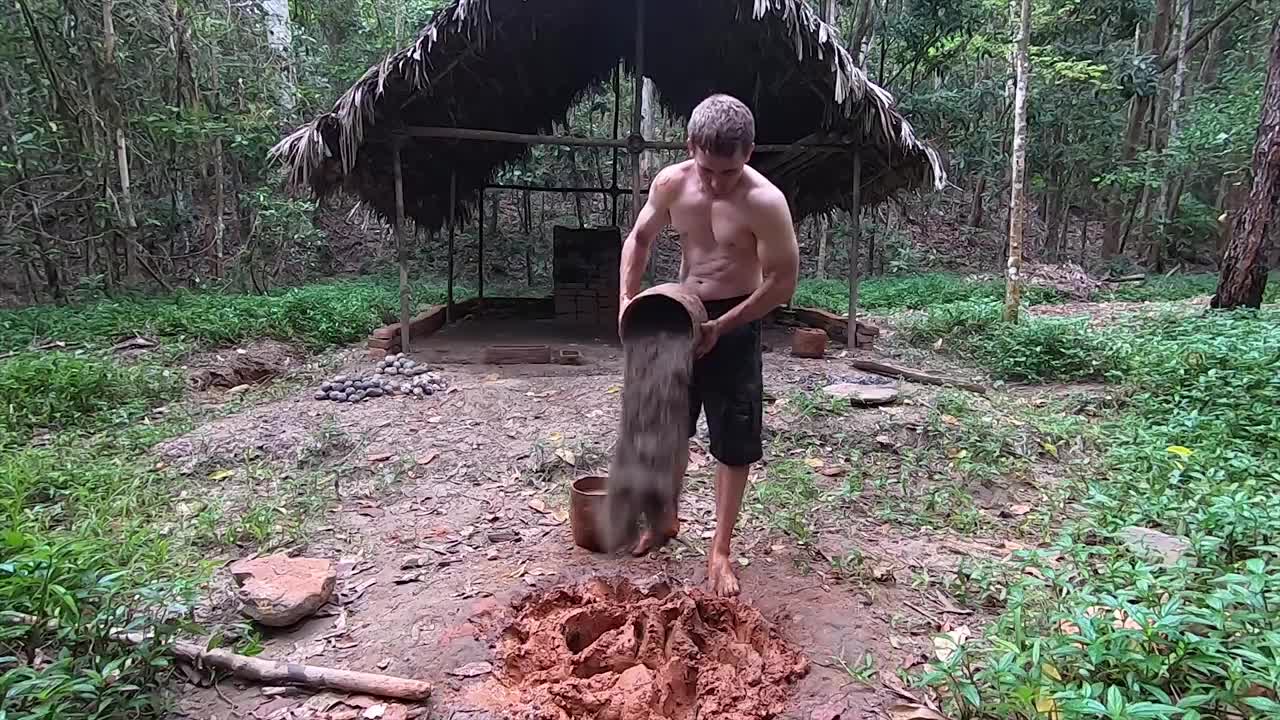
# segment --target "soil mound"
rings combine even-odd
[[[808,671],[808,661],[799,649],[782,639],[760,612],[734,599],[716,597],[696,589],[674,589],[662,582],[643,589],[622,578],[598,578],[533,594],[515,607],[515,620],[504,630],[497,642],[497,682],[505,687],[485,696],[503,710],[528,720],[566,720],[584,718],[607,720],[755,720],[772,717],[783,711],[791,686]]]

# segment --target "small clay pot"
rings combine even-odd
[[[672,282],[654,286],[639,293],[628,303],[620,321],[620,338],[625,345],[629,335],[638,328],[661,326],[673,328],[689,328],[695,345],[700,338],[701,326],[708,318],[705,307],[700,299],[681,284]]]
[[[798,328],[794,332],[792,340],[792,355],[797,357],[810,358],[824,358],[828,337],[825,331],[820,329]]]
[[[597,533],[598,519],[605,511],[607,478],[600,476],[585,476],[574,480],[571,487],[570,520],[574,544],[592,552],[604,552],[603,544]]]

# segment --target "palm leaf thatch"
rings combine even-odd
[[[634,62],[637,0],[455,0],[436,14],[415,42],[373,67],[324,114],[285,137],[271,152],[286,165],[291,186],[323,197],[342,191],[352,193],[384,219],[394,218],[393,143],[406,126],[443,126],[535,134],[549,132],[581,95],[607,81],[621,58],[630,69]],[[644,0],[644,72],[656,85],[665,109],[684,118],[699,101],[716,91],[742,98],[755,112],[758,143],[845,142],[854,144],[862,158],[861,202],[866,208],[901,190],[941,188],[946,174],[938,154],[918,139],[889,93],[870,82],[839,43],[835,32],[803,0]],[[514,143],[413,137],[405,139],[401,149],[406,217],[433,229],[442,225],[449,198],[450,171],[456,172],[458,215],[467,215],[477,191],[503,167],[521,160],[530,148]],[[751,161],[789,196],[797,219],[848,205],[854,188],[852,153],[796,148],[757,154]]]

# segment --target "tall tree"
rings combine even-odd
[[[1031,0],[1012,0],[1014,8],[1020,7],[1015,54],[1014,126],[1012,144],[1010,220],[1008,235],[1008,255],[1006,273],[1006,292],[1004,316],[1007,321],[1016,322],[1018,318],[1021,292],[1022,249],[1025,232],[1027,212],[1026,174],[1027,118],[1028,89],[1030,77],[1029,56],[1029,39],[1031,28]]]
[[[1119,161],[1121,165],[1130,165],[1136,158],[1156,94],[1154,89],[1150,92],[1138,92],[1131,103],[1128,123],[1122,143]],[[1126,204],[1119,188],[1112,188],[1109,204],[1102,252],[1105,259],[1119,255],[1125,229],[1129,224],[1126,220]],[[1162,57],[1168,42],[1173,0],[1156,0],[1149,40],[1144,50],[1157,58]]]
[[[1162,185],[1157,217],[1158,224],[1151,244],[1149,262],[1157,271],[1162,271],[1165,254],[1165,241],[1168,235],[1168,225],[1176,214],[1185,174],[1181,172],[1167,172]],[[1179,52],[1173,80],[1173,86],[1168,116],[1168,147],[1176,143],[1180,129],[1180,114],[1187,91],[1186,83],[1189,53]],[[1184,0],[1181,15],[1177,48],[1185,47],[1188,41],[1193,14],[1194,0]]]
[[[1247,204],[1236,216],[1230,241],[1224,257],[1218,287],[1210,305],[1215,308],[1260,307],[1267,282],[1267,244],[1271,238],[1280,208],[1280,18],[1273,25],[1267,76],[1252,163],[1252,184]]]

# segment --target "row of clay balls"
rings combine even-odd
[[[400,354],[393,354],[384,359],[373,375],[351,377],[344,375],[335,376],[331,381],[322,384],[314,396],[316,400],[329,400],[339,402],[357,402],[386,395],[398,395],[429,396],[447,389],[444,378]]]

